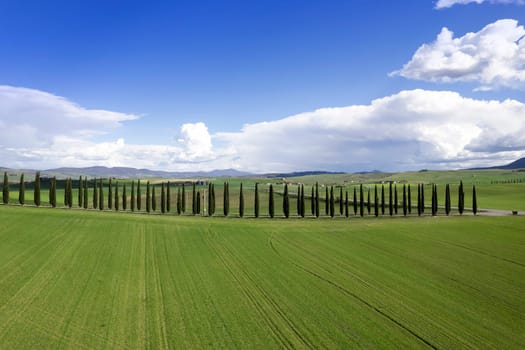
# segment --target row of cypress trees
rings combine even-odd
[[[353,206],[354,215],[365,216],[365,209],[369,216],[373,209],[374,216],[385,215],[385,186],[381,184],[381,193],[379,198],[378,186],[374,185],[374,200],[371,202],[371,189],[368,188],[365,201],[365,193],[362,183],[359,187],[359,200],[357,196],[357,187],[353,188],[353,201],[349,202],[348,191],[343,194],[343,188],[339,187],[339,195],[337,199],[334,193],[334,187],[325,187],[324,210],[326,216],[334,217],[336,213],[336,201],[338,215],[348,217],[350,212],[349,207]],[[399,203],[397,186],[389,183],[388,215],[398,215],[399,204],[404,216],[411,214],[412,209],[410,185],[403,185],[401,203]],[[107,186],[108,190],[107,209],[121,210],[127,210],[128,201],[126,183],[122,187],[122,194],[119,193],[119,185],[117,181],[114,185],[110,177]],[[92,208],[104,210],[104,185],[102,179],[93,179]],[[171,187],[169,182],[160,184],[160,211],[162,214],[171,212]],[[135,184],[134,179],[131,183],[131,196],[129,202],[131,211],[141,210],[143,200],[140,180]],[[78,182],[78,196],[77,201],[78,207],[88,209],[88,179],[80,176]],[[157,211],[157,205],[156,186],[151,185],[147,180],[146,185],[145,206],[146,212]],[[320,217],[320,203],[319,186],[317,182],[311,189],[310,202],[311,216]],[[296,194],[297,216],[306,217],[305,206],[306,199],[303,185],[298,185]],[[215,213],[216,200],[214,184],[209,182],[207,197],[207,215],[212,217]],[[184,183],[177,191],[176,206],[176,211],[179,215],[186,212],[186,191]],[[201,215],[201,195],[193,182],[192,187],[192,215]],[[73,186],[72,179],[65,179],[64,193],[64,206],[73,208]],[[291,204],[288,184],[284,184],[282,214],[287,218],[291,216],[290,208]],[[418,215],[423,215],[425,211],[424,184],[418,184],[417,201],[417,209]],[[273,185],[271,183],[268,189],[268,214],[272,219],[275,215],[275,197]],[[223,193],[223,215],[228,217],[230,207],[229,183],[225,181]],[[56,198],[57,182],[55,176],[50,180],[49,195],[49,202],[53,208],[57,206]],[[438,196],[437,185],[432,184],[431,212],[434,217],[438,212]],[[34,186],[34,204],[40,207],[40,173],[36,172]],[[259,183],[256,183],[254,197],[254,217],[260,217]],[[461,215],[464,211],[464,189],[461,181],[458,190],[458,200],[457,209]],[[21,173],[19,188],[19,204],[25,205],[25,186],[24,175]],[[245,202],[243,185],[241,182],[239,190],[239,216],[243,218]],[[448,183],[445,188],[445,214],[449,215],[451,211],[450,187]],[[9,200],[9,187],[7,174],[5,171],[3,186],[3,203],[7,204]],[[477,199],[475,186],[473,186],[472,197],[472,212],[477,215]]]

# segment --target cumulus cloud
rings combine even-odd
[[[201,122],[196,123],[187,123],[182,125],[180,131],[181,138],[178,141],[183,145],[184,149],[182,156],[183,160],[192,161],[206,160],[212,158],[213,158],[212,141],[207,126]]]
[[[481,4],[485,2],[487,2],[497,4],[517,4],[521,5],[525,3],[523,0],[438,0],[436,4],[436,9],[448,8],[458,4],[462,5],[472,3]]]
[[[302,169],[361,170],[394,170],[417,169],[425,167],[438,168],[449,168],[498,163],[503,159],[511,159],[525,155],[525,105],[514,100],[498,101],[487,101],[470,99],[453,92],[412,90],[375,100],[368,105],[321,109],[288,117],[277,121],[246,125],[239,133],[221,133],[215,136],[232,145],[243,168],[254,170],[280,169],[285,171]]]
[[[422,45],[415,53],[410,61],[404,65],[402,69],[391,73],[392,77],[396,75],[411,79],[435,82],[477,82],[483,85],[478,89],[485,90],[501,86],[517,88],[525,87],[525,28],[514,19],[503,19],[490,24],[478,32],[474,33],[468,33],[461,37],[454,38],[454,33],[447,28],[443,28],[435,41],[429,44]]]

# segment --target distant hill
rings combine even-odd
[[[525,169],[525,157],[524,157],[505,165],[489,167],[481,168],[473,168],[469,170],[476,170],[495,169],[510,170],[521,169]]]
[[[312,175],[317,175],[338,174],[346,174],[343,172],[339,172],[319,171],[303,171],[299,172],[281,173],[276,173],[262,174],[261,176],[267,177],[270,178],[279,178],[298,177]]]
[[[172,177],[179,178],[214,177],[238,177],[249,176],[253,174],[232,169],[227,169],[215,170],[206,172],[202,171],[196,172],[174,172],[154,170],[144,169],[139,169],[127,167],[113,167],[95,166],[93,167],[76,168],[70,167],[66,167],[44,170],[43,173],[51,175],[58,175],[75,177],[79,176],[102,177],[134,178],[149,177],[155,177],[168,178]]]

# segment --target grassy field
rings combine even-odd
[[[516,349],[525,348],[525,217],[468,217],[290,220],[203,218],[128,214],[88,211],[0,206],[0,349],[285,348],[483,348]]]

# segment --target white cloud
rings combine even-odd
[[[483,85],[477,90],[486,90],[496,87],[502,86],[518,88],[525,86],[525,28],[514,19],[503,19],[490,24],[485,27],[477,33],[468,33],[461,37],[455,38],[453,32],[444,27],[433,43],[422,45],[415,53],[410,61],[404,65],[402,69],[391,73],[391,75],[397,75],[407,78],[435,82],[477,82]]]
[[[458,4],[462,5],[472,3],[481,4],[485,2],[487,2],[497,4],[517,4],[521,5],[524,4],[524,0],[438,0],[436,4],[436,9],[448,8]]]
[[[92,135],[118,126],[125,120],[133,120],[135,116],[106,111],[88,110],[53,95],[25,89],[29,98],[25,99],[16,94],[18,88],[2,87],[0,95],[0,135],[12,135],[12,130],[23,130],[22,124],[28,125],[29,131],[23,131],[22,138],[4,136],[0,140],[0,159],[3,166],[44,169],[61,166],[120,166],[181,171],[232,168],[257,172],[321,169],[350,171],[373,170],[400,170],[430,168],[451,168],[499,164],[525,156],[525,104],[514,100],[488,101],[465,98],[455,92],[417,90],[405,91],[373,101],[369,104],[335,108],[326,108],[299,114],[273,121],[246,125],[238,132],[210,134],[204,122],[183,124],[180,129],[179,142],[173,145],[151,144],[128,144],[123,136],[104,142],[95,142]],[[20,124],[10,111],[18,111]],[[23,140],[33,134],[36,140]],[[43,97],[35,102],[34,95]],[[18,97],[5,98],[10,93]]]

